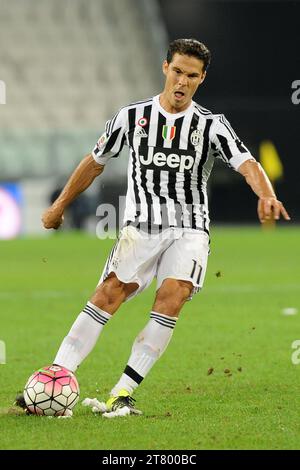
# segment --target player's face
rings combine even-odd
[[[204,62],[196,57],[175,53],[171,62],[169,63],[165,60],[163,64],[163,72],[166,77],[165,87],[162,96],[164,106],[170,108],[166,111],[173,112],[180,112],[187,108],[190,105],[192,98],[198,87],[203,81],[207,73],[203,70],[204,66]]]

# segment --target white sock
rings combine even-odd
[[[53,363],[66,368],[74,372],[81,363],[87,356],[94,347],[103,328],[112,315],[102,310],[90,302],[88,302],[82,312],[81,312],[72,326],[68,334],[64,339],[58,351]]]
[[[177,318],[154,312],[151,312],[150,316],[150,320],[146,326],[136,338],[132,348],[131,354],[126,367],[119,381],[111,391],[111,396],[117,396],[121,389],[125,389],[131,394],[140,383],[150,370],[154,364],[161,356],[167,347],[171,339]]]

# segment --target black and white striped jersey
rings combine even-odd
[[[112,157],[117,157],[125,144],[129,147],[130,154],[128,166],[128,185],[124,218],[124,223],[149,228],[181,227],[187,229],[208,231],[209,223],[209,216],[206,186],[215,158],[220,158],[230,167],[236,170],[244,161],[253,158],[249,151],[239,139],[224,116],[213,114],[193,101],[185,111],[175,114],[166,112],[160,104],[158,95],[147,100],[131,104],[122,108],[113,118],[106,123],[105,131],[98,141],[93,151],[94,160],[103,165]]]

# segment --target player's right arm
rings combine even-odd
[[[59,196],[55,201],[43,214],[42,219],[43,224],[46,229],[57,229],[62,224],[64,211],[67,206],[81,193],[91,185],[95,178],[103,172],[105,166],[96,162],[92,154],[88,154],[80,163],[72,174]]]
[[[62,224],[64,211],[69,204],[81,193],[91,185],[95,178],[103,172],[105,165],[110,158],[119,154],[126,140],[127,122],[125,109],[123,108],[110,120],[106,122],[105,131],[99,139],[92,153],[87,155],[76,168],[59,196],[52,205],[44,213],[42,217],[42,221],[45,228],[50,229],[57,229]]]

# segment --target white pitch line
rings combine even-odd
[[[203,292],[211,293],[210,292],[222,294],[235,293],[246,293],[244,294],[251,293],[274,293],[291,292],[295,291],[299,292],[300,287],[299,284],[282,284],[267,286],[262,286],[252,285],[237,285],[215,286],[208,286],[203,288]]]
[[[237,284],[222,286],[205,286],[204,283],[203,292],[206,293],[217,293],[222,294],[235,293],[267,293],[269,292],[274,293],[292,292],[297,291],[298,293],[300,288],[299,284],[276,284],[269,286],[260,286],[249,284],[245,284],[241,285]],[[30,290],[26,291],[0,291],[0,298],[5,299],[5,298],[10,299],[14,297],[50,298],[59,298],[90,295],[91,291],[86,290],[80,291],[44,290]],[[221,280],[216,282],[222,282]]]
[[[87,295],[90,293],[86,291],[79,292],[81,291],[69,291],[49,290],[47,291],[39,290],[37,291],[8,291],[0,292],[0,298],[5,299],[5,298],[10,299],[16,297],[20,297],[43,298],[58,298],[71,297],[83,295]]]

